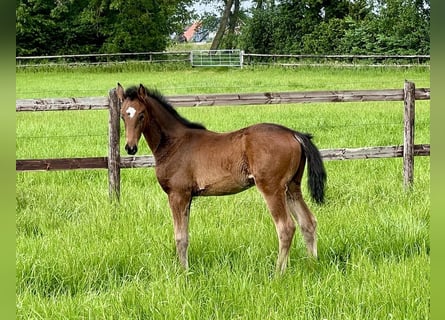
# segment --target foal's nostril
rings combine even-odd
[[[127,143],[125,146],[125,149],[129,155],[133,155],[137,153],[138,150],[137,145],[136,145],[132,147],[130,147]]]

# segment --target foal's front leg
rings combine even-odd
[[[169,204],[172,212],[174,229],[175,238],[176,244],[176,250],[181,264],[187,271],[188,267],[188,258],[187,254],[188,244],[188,226],[191,200],[191,196],[186,194],[174,192],[170,192],[168,195]]]

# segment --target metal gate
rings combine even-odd
[[[192,50],[190,58],[192,67],[221,67],[219,66],[228,67],[238,67],[242,68],[243,62],[243,58],[244,50],[234,49],[232,50]]]

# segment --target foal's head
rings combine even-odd
[[[147,123],[148,117],[147,109],[145,104],[147,93],[144,86],[140,84],[139,88],[133,87],[124,91],[123,87],[118,82],[117,91],[118,97],[122,103],[121,108],[121,117],[125,126],[126,142],[125,149],[129,155],[134,155],[138,150],[138,142]]]

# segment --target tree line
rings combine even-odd
[[[288,54],[430,54],[430,0],[17,0],[16,5],[16,56],[99,53],[164,51],[173,40],[171,35],[183,32],[185,26],[198,19],[203,22],[202,27],[216,30],[216,34],[211,45],[211,49],[225,49],[239,48],[251,53]],[[210,12],[198,12],[199,5],[215,8]]]

